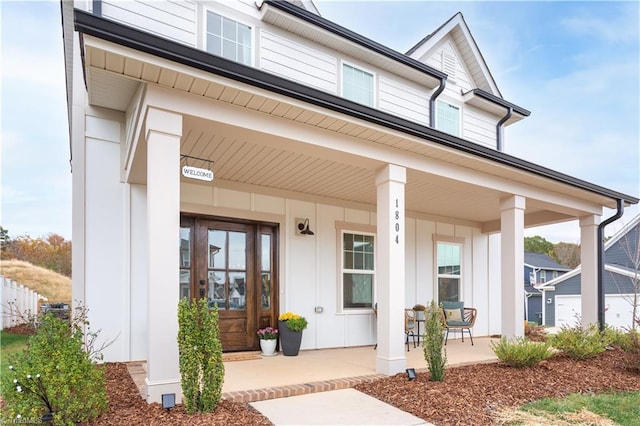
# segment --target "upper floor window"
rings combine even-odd
[[[374,93],[373,89],[374,83],[374,75],[371,73],[347,64],[343,64],[342,81],[343,96],[347,99],[372,107],[374,106]]]
[[[462,245],[458,243],[441,241],[437,241],[436,244],[438,296],[439,303],[446,301],[460,301],[461,267],[461,259]]]
[[[437,110],[436,121],[436,129],[450,134],[456,136],[460,136],[460,108],[442,101],[438,101],[436,109]]]
[[[211,11],[207,11],[206,36],[206,50],[210,53],[247,65],[251,65],[252,45],[251,27],[240,23]]]
[[[375,256],[374,235],[369,234],[342,232],[342,283],[343,309],[362,308],[370,308],[373,306],[374,294],[374,279],[375,275],[374,260]]]

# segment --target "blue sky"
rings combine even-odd
[[[617,191],[636,196],[640,195],[640,9],[638,2],[534,2],[330,1],[320,0],[315,2],[324,17],[403,53],[460,10],[464,17],[505,99],[532,111],[532,116],[506,129],[505,152]],[[59,2],[2,2],[0,6],[2,34],[2,207],[0,224],[14,237],[27,234],[36,237],[52,232],[71,238],[71,181],[65,95],[60,10]],[[572,224],[527,230],[527,235],[539,234],[551,241],[579,242],[579,227]],[[627,210],[623,221],[627,221],[640,210],[637,206]],[[617,228],[607,228],[608,236]],[[605,219],[613,212],[605,211]]]

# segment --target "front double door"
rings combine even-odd
[[[255,332],[260,328],[277,325],[277,225],[259,222],[242,222],[220,218],[205,218],[182,216],[181,221],[181,233],[191,236],[188,274],[184,266],[181,275],[181,296],[196,298],[206,297],[210,307],[217,306],[219,311],[219,323],[222,346],[224,351],[258,350],[260,345]],[[181,248],[181,263],[184,258]]]

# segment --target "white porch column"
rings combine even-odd
[[[597,253],[599,241],[597,239],[597,229],[600,222],[600,217],[595,215],[581,217],[579,222],[581,234],[581,319],[582,325],[596,324],[598,320],[598,291],[597,287],[598,275],[598,264]]]
[[[146,392],[148,402],[161,402],[162,393],[175,393],[177,402],[181,401],[181,392],[177,338],[178,329],[177,306],[179,299],[179,222],[180,200],[180,140],[182,132],[182,115],[155,109],[150,107],[147,112],[145,132],[147,144],[147,239],[148,261],[148,336]]]
[[[501,201],[501,255],[502,259],[501,270],[502,304],[502,335],[508,338],[520,337],[524,335],[524,276],[523,272],[524,264],[524,213],[526,201],[522,196],[515,195]]]
[[[377,333],[378,343],[376,361],[376,371],[383,374],[392,375],[406,370],[406,359],[404,351],[405,265],[405,203],[404,186],[406,182],[406,168],[390,164],[380,170],[376,178],[377,192],[377,236],[376,259],[376,281],[378,310]]]

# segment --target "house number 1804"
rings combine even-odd
[[[395,239],[396,244],[399,244],[399,237],[400,225],[399,221],[400,217],[400,213],[398,209],[399,207],[399,200],[395,198],[395,207],[396,209],[394,213],[395,225],[394,224],[395,232],[395,236],[394,241]]]

